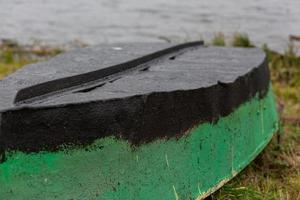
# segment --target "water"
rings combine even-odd
[[[157,41],[169,38],[174,41],[209,39],[217,32],[222,32],[229,36],[236,32],[246,32],[256,45],[267,43],[274,49],[281,51],[286,48],[289,34],[300,35],[300,0],[294,0],[173,0],[153,0],[149,1],[143,0],[0,0],[0,38],[11,38],[25,43],[35,40],[39,40],[56,44],[67,43],[75,39],[79,39],[90,44],[94,44],[106,42],[151,41]]]

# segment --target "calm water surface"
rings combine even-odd
[[[157,41],[166,38],[176,41],[202,39],[210,39],[214,33],[221,31],[228,36],[235,32],[246,32],[256,44],[268,43],[273,48],[280,50],[285,48],[290,34],[300,35],[300,0],[153,0],[149,1],[143,0],[0,0],[0,38],[11,38],[26,43],[36,39],[56,44],[67,43],[75,39],[80,39],[90,44],[94,44],[106,42],[148,41]]]

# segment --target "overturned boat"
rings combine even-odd
[[[241,48],[207,47],[201,42],[193,42],[178,45],[158,43],[138,43],[103,45],[75,50],[58,56],[48,61],[26,66],[0,82],[0,199],[108,199],[203,199],[236,175],[258,155],[270,140],[278,127],[278,118],[269,77],[269,72],[265,55],[261,50],[254,48],[245,49]]]

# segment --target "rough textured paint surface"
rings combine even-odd
[[[203,123],[215,123],[219,118],[226,117],[242,104],[250,100],[257,94],[261,99],[266,95],[269,85],[269,72],[266,60],[266,56],[261,50],[253,48],[238,48],[204,47],[201,42],[178,45],[167,49],[165,44],[126,44],[119,46],[122,50],[115,50],[115,45],[103,46],[81,49],[59,56],[48,61],[27,66],[0,82],[0,148],[5,151],[12,150],[30,152],[58,150],[61,145],[91,145],[95,140],[107,137],[114,137],[128,141],[133,145],[137,146],[163,139],[170,138],[177,139],[185,135],[186,131]],[[0,152],[0,157],[6,157]]]
[[[269,141],[276,130],[278,120],[273,95],[270,87],[268,94],[263,98],[256,97],[242,105],[229,115],[219,119],[215,124],[207,123],[201,124],[188,131],[185,136],[179,139],[159,140],[134,148],[126,141],[109,137],[97,140],[94,144],[85,149],[67,149],[56,152],[44,152],[27,154],[19,152],[8,152],[7,160],[0,164],[0,199],[39,199],[86,199],[109,200],[132,199],[136,200],[147,199],[162,199],[167,200],[184,199],[200,199],[220,186],[241,170],[260,152]]]

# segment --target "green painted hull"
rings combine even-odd
[[[254,159],[267,144],[278,127],[278,117],[271,87],[268,93],[263,99],[255,98],[242,105],[231,114],[218,120],[215,124],[204,123],[192,129],[184,136],[178,139],[160,140],[133,148],[125,141],[112,138],[100,139],[87,148],[81,148],[56,152],[49,152],[26,154],[19,152],[8,152],[7,162],[0,164],[0,199],[94,199],[105,200],[134,199],[138,200],[147,199],[201,199],[216,190],[233,177]]]

